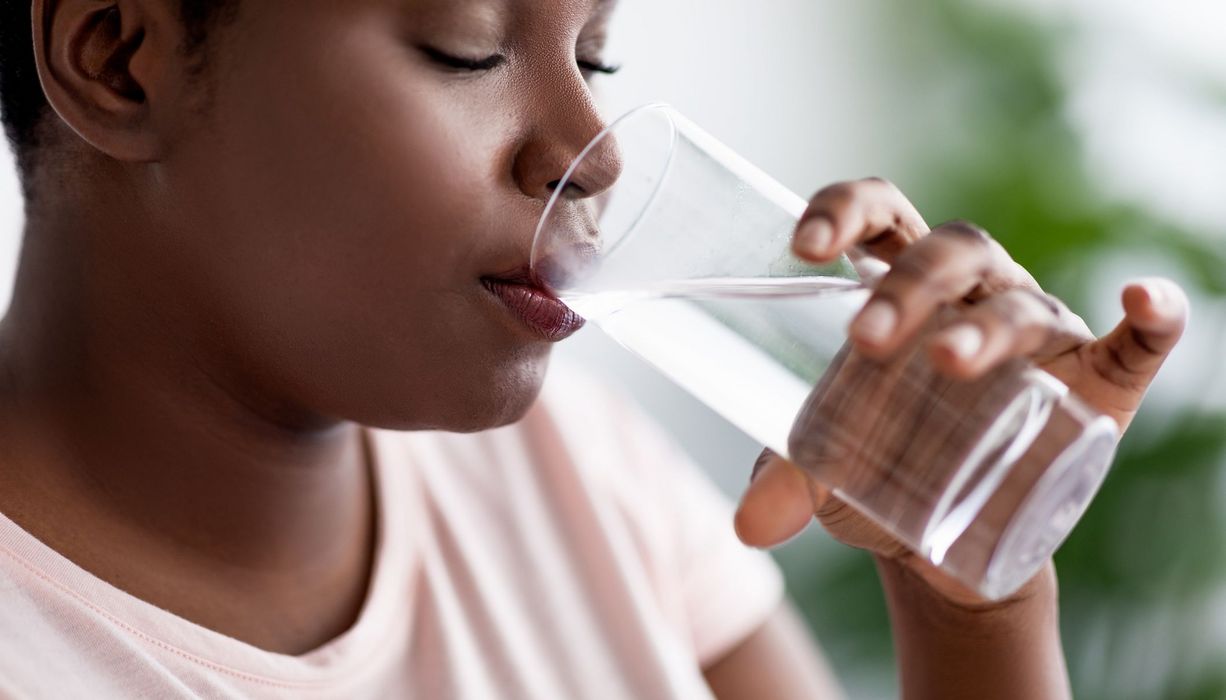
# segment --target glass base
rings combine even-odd
[[[986,570],[980,589],[981,594],[992,599],[1002,598],[1012,593],[1033,577],[1064,541],[1085,512],[1104,480],[1114,457],[1118,440],[1116,425],[1110,418],[1099,416],[1086,427],[1081,439],[1067,449],[1047,470],[1024,501],[1004,532]]]
[[[1053,376],[1021,359],[1009,362],[972,381],[953,380],[935,371],[922,344],[912,352],[877,363],[844,346],[807,400],[789,436],[789,459],[915,552],[987,598],[998,599],[1013,592],[1033,576],[1067,536],[1100,486],[1114,455],[1118,432],[1113,420],[1092,410]]]

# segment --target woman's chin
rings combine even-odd
[[[544,382],[547,360],[536,366],[528,366],[494,383],[479,397],[475,397],[472,405],[480,410],[475,412],[474,420],[464,432],[472,432],[500,427],[514,423],[523,418],[539,397]]]
[[[397,372],[406,382],[396,385],[382,384],[371,394],[360,394],[369,398],[364,406],[350,406],[338,412],[359,423],[378,428],[402,431],[434,430],[461,433],[479,432],[515,423],[525,416],[540,395],[547,370],[549,354],[539,352],[527,357],[522,352],[517,359],[504,355],[495,362],[462,362],[454,370],[435,374],[424,383],[410,372]]]
[[[540,395],[548,363],[547,355],[536,361],[520,363],[502,368],[479,381],[477,372],[470,374],[462,386],[453,385],[447,406],[436,415],[435,429],[463,433],[471,433],[505,426],[516,422],[525,416]]]

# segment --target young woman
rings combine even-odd
[[[572,372],[545,374],[551,343],[504,304],[506,288],[523,283],[534,224],[567,164],[602,126],[586,80],[598,72],[611,2],[590,0],[0,0],[0,93],[26,196],[27,225],[12,306],[0,330],[0,695],[18,697],[816,698],[840,694],[787,602],[770,559],[732,537],[732,509],[649,421],[597,381]],[[853,331],[862,352],[887,355],[942,302],[959,303],[963,316],[931,341],[934,361],[952,375],[972,376],[1011,356],[1028,354],[1125,427],[1184,324],[1184,296],[1171,283],[1148,279],[1124,290],[1124,321],[1102,340],[1047,295],[986,234],[964,223],[930,229],[890,184],[873,180],[831,186],[816,195],[794,241],[797,255],[824,261],[859,243],[894,263]],[[886,587],[906,697],[1057,698],[1068,694],[1056,621],[1056,580],[1050,565],[1011,599],[988,605],[907,554],[781,460],[765,454],[735,518],[742,541],[763,548],[787,539],[817,513],[840,539],[875,552]],[[593,195],[610,184],[597,178],[583,186]]]

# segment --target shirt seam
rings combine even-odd
[[[33,574],[60,591],[75,599],[94,613],[126,632],[150,644],[211,670],[253,683],[288,689],[321,688],[352,679],[382,655],[378,654],[363,655],[358,664],[327,679],[296,681],[281,680],[239,670],[202,657],[164,641],[129,624],[75,590],[62,583],[14,551],[7,545],[1,545],[5,554]],[[376,648],[383,648],[391,632],[385,632]],[[389,625],[389,629],[394,630],[394,625]]]

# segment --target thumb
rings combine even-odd
[[[1104,408],[1125,428],[1157,372],[1182,335],[1187,323],[1189,308],[1187,296],[1177,284],[1164,278],[1147,278],[1130,284],[1123,290],[1122,299],[1125,315],[1115,329],[1089,346],[1090,357],[1099,382],[1105,381],[1112,398]],[[1089,386],[1086,395],[1097,393]]]
[[[771,547],[782,543],[801,532],[814,517],[814,504],[810,490],[810,479],[799,468],[767,448],[757,460],[749,487],[743,495],[735,515],[734,526],[739,539],[746,545],[762,548]]]

